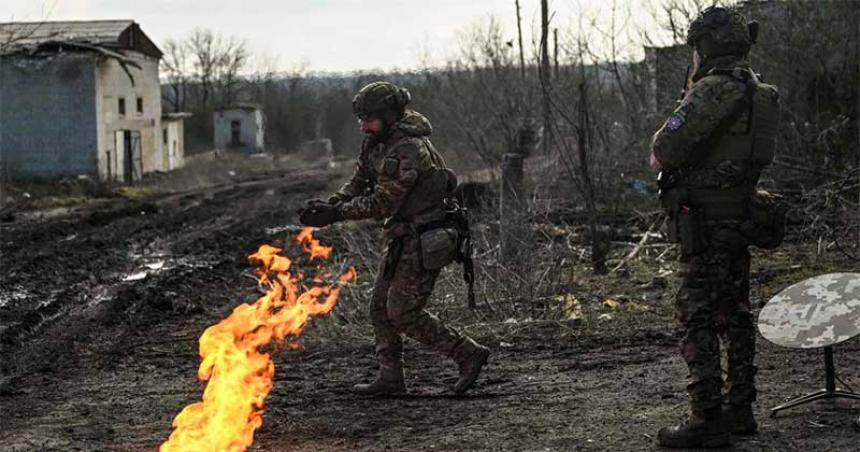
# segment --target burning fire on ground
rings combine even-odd
[[[267,293],[252,304],[243,304],[234,309],[230,316],[205,330],[199,341],[199,352],[202,360],[198,370],[198,379],[207,382],[202,401],[186,406],[173,420],[174,430],[167,441],[161,445],[160,452],[181,451],[243,451],[252,444],[255,430],[261,426],[265,399],[271,390],[275,364],[266,348],[287,338],[296,338],[300,336],[311,316],[329,313],[335,306],[341,287],[356,277],[355,268],[350,268],[338,277],[335,284],[325,283],[333,275],[320,263],[308,287],[302,283],[306,275],[292,267],[293,262],[287,257],[280,255],[281,249],[263,244],[257,251],[249,256],[249,260],[262,264],[257,271],[261,284],[267,288]],[[313,238],[311,228],[305,228],[296,236],[296,240],[310,260],[328,260],[333,248],[320,245],[319,241]],[[287,342],[289,348],[297,348],[297,342]]]

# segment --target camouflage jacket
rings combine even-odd
[[[433,147],[428,138],[432,130],[429,120],[418,112],[407,110],[403,117],[393,125],[386,137],[378,142],[369,137],[363,142],[354,174],[332,197],[338,204],[340,212],[347,219],[383,219],[396,216],[407,217],[434,207],[442,207],[445,193],[427,186],[435,170],[446,167],[444,161]]]
[[[677,169],[691,161],[700,161],[705,157],[694,153],[709,151],[699,145],[706,141],[721,122],[732,113],[738,101],[744,97],[746,88],[744,84],[731,76],[719,74],[709,75],[709,71],[714,68],[727,69],[739,68],[749,70],[747,61],[723,58],[703,68],[693,76],[693,83],[678,106],[655,134],[652,141],[652,153],[664,169],[671,170]]]

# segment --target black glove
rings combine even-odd
[[[321,199],[313,198],[315,199],[310,199],[304,202],[306,207],[312,209],[321,206],[325,207],[326,206],[333,205],[334,203],[327,202]]]
[[[299,211],[299,217],[300,223],[306,226],[320,227],[324,227],[344,219],[341,213],[336,207],[326,203],[315,203]]]

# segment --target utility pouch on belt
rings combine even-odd
[[[457,249],[457,233],[454,229],[448,228],[435,228],[422,233],[420,236],[420,243],[423,268],[429,270],[441,268],[450,263],[454,260]]]
[[[779,246],[784,240],[786,224],[787,207],[780,196],[759,189],[750,199],[748,219],[740,225],[740,232],[754,245],[763,249],[773,249]]]
[[[684,207],[677,213],[677,228],[680,246],[682,254],[698,254],[705,248],[705,241],[704,220],[702,211],[698,209],[692,209],[688,207]]]
[[[390,241],[387,247],[387,252],[385,258],[385,264],[383,272],[383,279],[390,282],[394,277],[397,265],[402,255],[404,243],[402,239],[395,239]]]
[[[660,199],[663,206],[668,217],[667,222],[667,238],[670,243],[679,243],[680,236],[679,231],[679,218],[682,205],[687,202],[687,190],[682,187],[675,186],[667,189],[662,189],[660,193]]]

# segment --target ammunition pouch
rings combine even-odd
[[[440,209],[432,209],[414,216],[408,221],[398,217],[390,217],[384,225],[386,229],[386,234],[391,240],[386,258],[386,268],[396,266],[402,251],[402,240],[418,240],[422,267],[427,270],[440,269],[455,259],[458,243],[458,236],[457,231],[448,219],[447,211]]]
[[[667,214],[667,237],[670,242],[680,244],[682,254],[695,254],[700,252],[706,247],[705,226],[705,211],[698,207],[691,207],[689,201],[689,192],[684,186],[676,186],[670,189],[661,191],[661,202]]]
[[[687,193],[685,188],[678,186],[669,189],[661,188],[660,195],[660,201],[667,214],[667,237],[670,243],[679,243],[679,230],[678,217],[683,207],[687,202]]]
[[[705,249],[707,241],[705,234],[705,216],[701,209],[687,207],[683,207],[677,214],[677,235],[681,253],[687,255],[692,255],[700,253]]]
[[[759,190],[750,199],[748,217],[740,226],[740,231],[749,242],[762,249],[774,249],[784,241],[786,226],[787,207],[781,196]]]
[[[408,219],[421,216],[421,213],[429,211],[433,209],[442,209],[448,190],[449,184],[452,184],[448,170],[444,169],[433,168],[425,174],[421,175],[398,213],[401,218]],[[420,222],[420,220],[409,220],[412,222]]]
[[[455,259],[457,248],[457,231],[451,228],[433,228],[420,234],[419,238],[421,253],[422,265],[424,269],[431,270],[439,269],[449,264]]]

